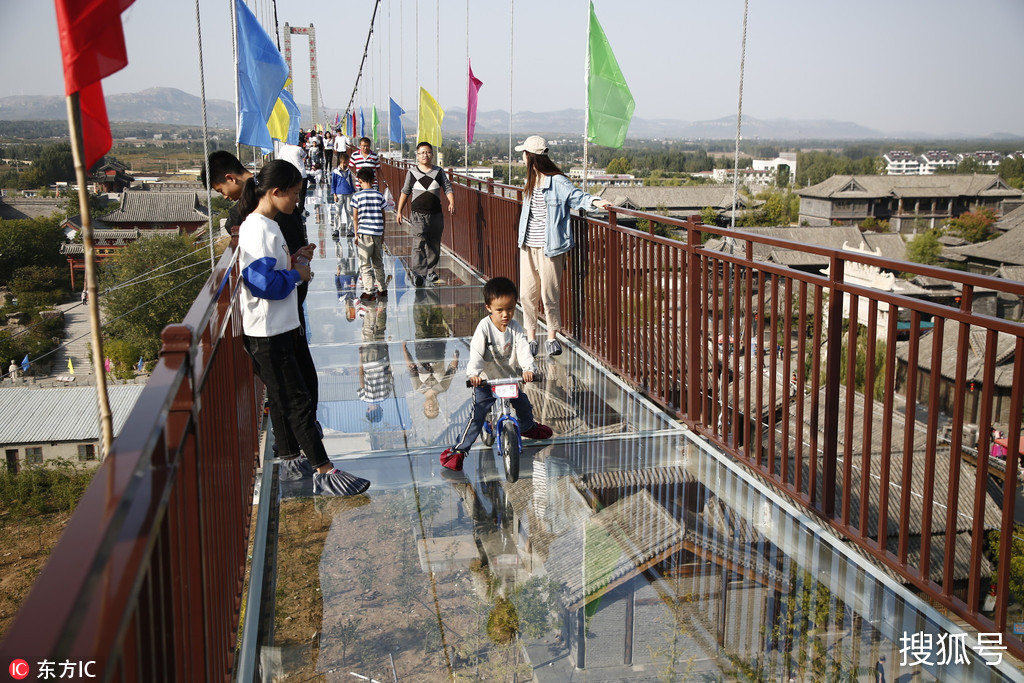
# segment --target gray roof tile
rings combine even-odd
[[[0,415],[4,416],[0,424],[0,444],[30,444],[48,442],[89,441],[100,439],[96,388],[89,386],[47,388],[0,388]],[[113,419],[113,428],[115,435],[120,432],[144,387],[143,385],[116,385],[107,387]]]

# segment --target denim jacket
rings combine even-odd
[[[570,211],[582,208],[594,210],[593,202],[597,198],[575,187],[564,175],[547,176],[543,174],[539,180],[541,189],[547,206],[547,219],[546,240],[544,255],[550,258],[569,251],[574,247],[574,239],[570,226]],[[520,248],[525,245],[527,223],[529,218],[530,196],[525,196],[520,218],[518,236],[518,244]]]

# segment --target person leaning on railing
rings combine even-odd
[[[295,210],[303,180],[297,169],[288,161],[272,160],[257,175],[246,180],[238,203],[239,213],[243,218],[238,237],[239,264],[244,284],[240,290],[245,349],[252,358],[255,370],[266,388],[275,440],[282,460],[282,479],[312,477],[313,494],[346,496],[364,492],[370,485],[369,481],[336,469],[327,455],[316,421],[316,412],[297,360],[296,351],[301,336],[295,289],[299,281],[309,281],[312,276],[309,264],[315,245],[307,245],[292,255],[274,218],[279,212],[290,213]]]
[[[556,337],[561,328],[560,311],[560,284],[566,255],[575,245],[570,223],[570,210],[582,209],[606,208],[610,202],[592,196],[575,187],[547,155],[548,147],[546,141],[539,136],[530,136],[514,150],[522,152],[527,171],[522,210],[519,223],[518,242],[520,249],[520,285],[524,315],[524,327],[531,352],[535,357],[539,349],[536,334],[539,302],[544,304],[548,333],[545,349],[549,356],[559,355],[563,351]]]

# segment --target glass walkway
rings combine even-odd
[[[488,680],[589,681],[647,680],[873,681],[880,666],[887,680],[1018,680],[1021,674],[997,648],[983,659],[985,635],[965,630],[918,599],[890,574],[864,558],[766,485],[715,451],[569,344],[562,356],[537,358],[546,382],[526,389],[540,421],[553,427],[553,439],[525,443],[521,479],[508,484],[494,450],[477,441],[462,473],[443,472],[437,457],[463,428],[472,408],[472,393],[465,385],[469,338],[484,312],[479,280],[446,253],[437,285],[416,289],[407,270],[413,239],[391,221],[386,231],[389,299],[362,307],[353,240],[332,238],[321,204],[310,209],[309,237],[319,245],[307,302],[310,344],[319,375],[319,414],[328,451],[338,466],[373,482],[367,494],[343,499],[313,497],[311,480],[283,481],[267,466],[257,496],[266,542],[255,546],[253,568],[265,572],[245,617],[254,630],[252,654],[261,680],[390,681]],[[367,383],[388,388],[385,399],[363,400]]]

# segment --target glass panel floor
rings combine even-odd
[[[407,268],[414,240],[391,221],[386,230],[388,300],[360,306],[354,243],[318,221],[312,206],[308,234],[318,245],[307,305],[310,344],[319,379],[319,414],[327,449],[337,466],[373,482],[367,494],[348,498],[313,497],[311,480],[274,481],[275,511],[257,657],[261,680],[384,681],[496,680],[579,681],[818,681],[873,681],[880,666],[887,680],[1021,680],[1008,659],[993,667],[971,649],[967,661],[908,665],[905,635],[963,635],[969,650],[979,635],[959,627],[914,597],[902,584],[832,537],[807,515],[766,488],[568,344],[562,356],[537,358],[546,382],[526,389],[539,420],[553,428],[552,439],[524,443],[520,480],[509,484],[494,449],[477,441],[460,474],[443,470],[437,456],[463,431],[472,407],[472,393],[465,385],[470,336],[483,314],[480,281],[446,253],[441,258],[438,284],[416,289]]]

